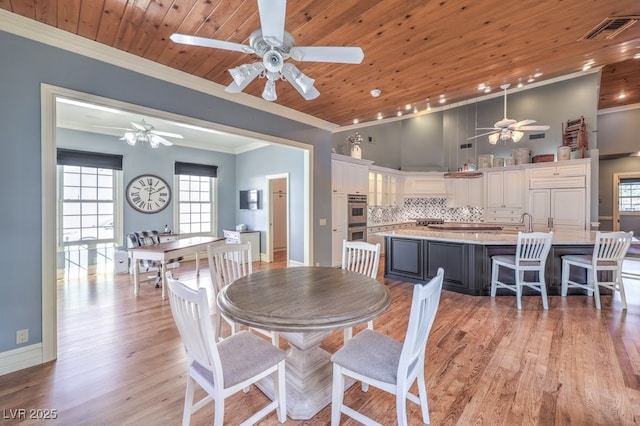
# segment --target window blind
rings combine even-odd
[[[118,170],[122,170],[123,155],[110,154],[58,148],[57,151],[57,165],[79,166]]]
[[[174,173],[178,175],[205,176],[214,178],[217,177],[217,170],[218,166],[214,165],[208,165],[192,163],[179,162],[175,162]]]

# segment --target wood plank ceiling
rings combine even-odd
[[[385,117],[394,116],[408,105],[419,110],[437,105],[442,94],[449,103],[481,96],[477,86],[484,83],[496,91],[504,81],[514,85],[541,73],[539,81],[580,71],[587,61],[603,67],[600,108],[640,103],[640,59],[632,59],[640,54],[640,22],[610,40],[578,40],[607,17],[640,15],[640,2],[636,0],[522,0],[513,4],[502,0],[444,0],[436,1],[414,0],[290,0],[287,6],[286,27],[299,46],[361,46],[366,56],[360,65],[302,62],[295,63],[302,72],[314,79],[321,94],[316,100],[306,101],[286,82],[277,82],[277,103],[339,125],[349,125],[356,118],[362,122],[374,120],[379,112]],[[170,41],[169,36],[177,32],[248,44],[249,34],[260,26],[256,0],[0,0],[0,7],[12,12],[226,86],[232,81],[227,69],[258,60],[256,56],[216,49],[179,45]],[[244,91],[260,98],[264,85],[264,79],[256,79]],[[370,94],[371,89],[380,89],[383,95],[374,99]],[[627,95],[624,99],[617,99],[622,91]]]

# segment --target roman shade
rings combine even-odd
[[[218,166],[214,165],[210,165],[191,163],[179,162],[175,162],[174,173],[178,175],[205,176],[214,178],[217,177],[217,170]]]
[[[92,167],[117,170],[122,170],[122,165],[123,155],[118,155],[101,153],[76,150],[72,150],[59,148],[57,151],[57,165],[77,166]]]

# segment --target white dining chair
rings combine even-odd
[[[373,244],[361,241],[351,241],[343,240],[342,263],[342,269],[344,269],[360,273],[376,279],[379,265],[380,253],[380,243]],[[353,328],[344,329],[344,340],[345,342],[351,338],[353,334]],[[367,328],[373,330],[373,320],[367,322]]]
[[[517,305],[517,309],[522,309],[522,297],[523,287],[528,287],[541,293],[543,308],[548,310],[548,301],[545,277],[545,269],[547,257],[550,250],[553,236],[553,232],[546,233],[540,232],[535,232],[527,233],[519,232],[517,242],[516,251],[516,255],[500,255],[492,256],[491,291],[491,297],[495,297],[497,288],[505,288],[516,293]],[[514,277],[515,283],[511,284],[502,282],[499,277],[500,267],[508,268],[514,271]],[[538,278],[530,281],[525,279],[525,272],[533,272]]]
[[[333,378],[331,424],[338,425],[342,413],[364,424],[377,424],[370,418],[345,405],[343,401],[344,397],[345,375],[362,382],[362,390],[366,391],[370,385],[395,395],[396,401],[397,423],[402,426],[408,424],[406,404],[407,399],[421,406],[422,419],[425,424],[430,424],[424,368],[427,342],[438,308],[443,282],[444,270],[439,268],[436,276],[425,284],[419,283],[414,285],[412,302],[405,339],[402,343],[376,331],[367,329],[357,334],[332,356],[333,366]],[[417,381],[419,397],[411,393],[409,389]]]
[[[251,243],[246,243],[214,244],[207,246],[208,261],[212,284],[214,291],[214,300],[216,300],[219,292],[226,286],[238,279],[253,273],[252,260]],[[279,345],[279,333],[255,328],[250,329],[270,338],[275,347]],[[240,325],[225,316],[221,317],[230,325],[232,335],[240,331]],[[216,338],[221,339],[221,328],[219,323],[216,332]]]
[[[562,256],[562,285],[561,292],[562,296],[566,296],[569,288],[579,288],[586,289],[589,296],[594,296],[596,309],[601,309],[600,294],[599,287],[602,286],[620,294],[623,309],[627,309],[627,305],[622,276],[622,264],[633,237],[633,232],[597,232],[592,255],[568,255]],[[587,273],[586,283],[579,283],[570,279],[571,266],[585,269]],[[611,274],[611,280],[601,280],[597,272],[606,272]]]
[[[218,343],[214,336],[206,289],[193,290],[184,284],[167,276],[168,289],[170,305],[174,320],[183,341],[187,356],[187,382],[182,425],[188,425],[193,414],[209,402],[214,401],[214,426],[222,426],[224,419],[224,399],[242,390],[247,391],[251,385],[268,376],[273,375],[274,383],[274,400],[251,416],[242,424],[253,424],[275,409],[279,422],[283,423],[286,419],[285,376],[285,352],[262,339],[246,331],[239,332]],[[194,396],[196,382],[208,395],[194,404]],[[220,315],[214,315],[214,320],[220,322]]]

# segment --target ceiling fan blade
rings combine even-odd
[[[235,80],[225,88],[225,91],[229,93],[240,93],[250,83],[264,71],[264,66],[260,61],[249,65],[245,64],[233,69],[229,69],[229,72]]]
[[[150,136],[150,140],[154,143],[158,144],[162,144],[166,146],[170,146],[174,144],[173,143],[155,134],[151,134]]]
[[[155,130],[151,130],[150,133],[156,135],[161,136],[174,138],[179,139],[183,139],[183,136],[179,134],[175,133],[161,131]]]
[[[548,125],[537,125],[535,126],[523,126],[516,129],[516,130],[523,131],[544,131],[549,130],[550,126]]]
[[[289,63],[285,63],[283,69],[282,73],[287,81],[307,100],[311,100],[317,98],[321,93],[313,86],[314,80],[304,74],[294,65]]]
[[[467,138],[467,140],[469,140],[484,136],[489,135],[494,133],[498,133],[498,131],[490,131],[492,132],[488,132],[477,135]]]
[[[171,40],[176,43],[205,47],[221,49],[246,53],[255,53],[254,49],[247,45],[215,39],[193,36],[175,33],[170,36]]]
[[[106,129],[122,130],[127,131],[132,131],[132,129],[128,128],[119,127],[103,126],[98,125],[94,125],[91,127]]]
[[[494,125],[495,128],[507,128],[510,126],[514,125],[516,122],[515,120],[511,119],[509,119],[505,117],[503,120],[496,122]]]
[[[290,54],[292,58],[298,61],[308,61],[323,62],[344,63],[357,64],[361,63],[364,57],[364,53],[360,47],[321,46],[295,46],[290,49]]]
[[[535,120],[528,119],[526,120],[522,120],[511,125],[510,128],[516,129],[516,130],[524,126],[535,123],[537,121]]]
[[[261,24],[261,28],[263,39],[271,46],[283,46],[285,26],[286,4],[286,0],[258,0],[258,6]]]
[[[500,128],[492,127],[490,128],[477,128],[474,130],[492,130],[497,131],[501,130]]]

